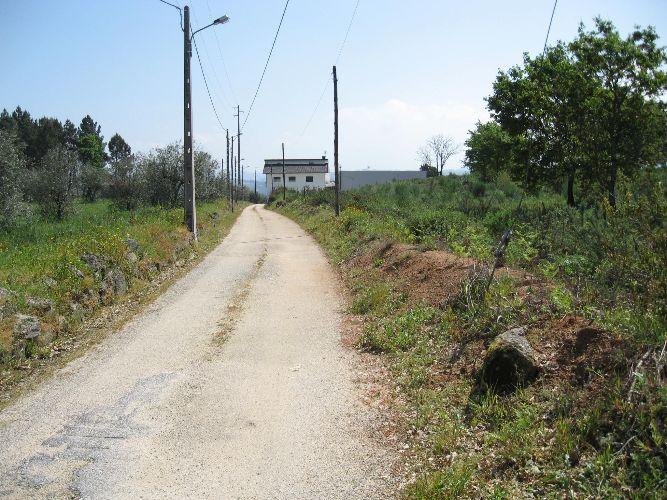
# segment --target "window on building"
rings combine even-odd
[[[313,176],[306,176],[306,182],[313,182]]]
[[[294,176],[289,176],[288,180],[290,181],[288,182],[296,182],[296,177]]]
[[[281,178],[280,176],[274,176],[273,179],[274,182],[280,182]]]

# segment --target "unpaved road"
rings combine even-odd
[[[359,389],[355,384],[354,355],[339,344],[342,303],[333,273],[317,245],[294,223],[257,205],[246,209],[222,244],[134,320],[0,414],[0,497],[168,498],[385,498],[391,457],[371,436],[375,417],[359,400]]]

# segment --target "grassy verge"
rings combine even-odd
[[[50,222],[37,219],[27,221],[8,233],[0,233],[0,288],[5,290],[0,300],[0,390],[7,393],[20,381],[49,364],[53,360],[66,356],[91,333],[91,325],[113,324],[117,326],[126,313],[151,299],[162,289],[160,285],[190,266],[216,246],[227,233],[240,211],[230,212],[225,201],[202,204],[198,209],[198,241],[193,241],[182,223],[182,210],[149,207],[130,212],[117,210],[107,201],[78,205],[75,214],[64,222]],[[36,338],[25,340],[16,332],[17,319],[22,314],[38,319],[40,332]]]
[[[340,218],[333,216],[328,192],[291,196],[287,203],[277,202],[274,208],[297,221],[314,236],[342,274],[352,294],[351,313],[363,316],[364,330],[358,341],[359,348],[385,357],[400,393],[407,460],[416,477],[403,494],[409,498],[511,498],[527,496],[661,498],[666,484],[665,424],[667,396],[664,359],[665,323],[663,303],[665,269],[658,252],[665,246],[664,191],[652,191],[643,198],[639,191],[616,209],[602,207],[572,212],[559,197],[548,195],[526,196],[514,186],[481,185],[467,177],[394,184],[345,194]],[[497,334],[516,326],[526,326],[527,336],[537,353],[541,374],[535,382],[504,395],[479,389],[478,378],[485,352]],[[515,230],[505,258],[511,266],[499,270],[487,293],[476,288],[481,260],[490,259],[501,230],[510,223]]]

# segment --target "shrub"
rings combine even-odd
[[[125,157],[111,163],[110,170],[109,183],[107,195],[119,208],[130,210],[136,209],[140,202],[142,194],[141,185],[141,172],[137,163],[133,157]]]

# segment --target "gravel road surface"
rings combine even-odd
[[[339,343],[343,304],[336,280],[319,247],[295,223],[256,204],[246,209],[221,245],[131,322],[0,413],[0,497],[19,498],[386,498],[391,456],[372,436],[376,416],[360,402],[360,388],[355,385],[355,355]]]

